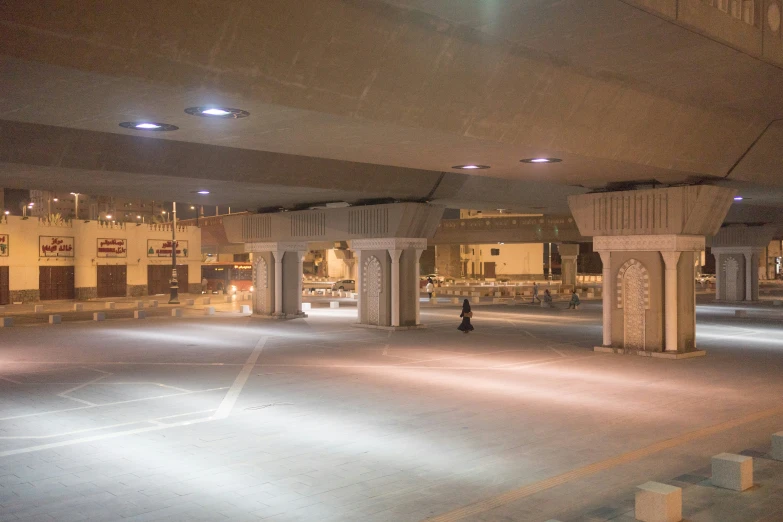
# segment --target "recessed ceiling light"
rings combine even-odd
[[[119,125],[124,128],[135,130],[166,131],[172,131],[180,129],[176,126],[170,124],[155,122],[137,121],[135,122],[121,122]]]
[[[488,169],[491,167],[486,165],[470,164],[466,164],[468,165],[459,165],[451,167],[454,169],[471,170],[484,169]]]
[[[558,158],[536,157],[538,158],[528,158],[520,160],[520,162],[527,163],[555,163],[563,161]]]
[[[741,196],[736,196],[732,199],[734,199],[734,201],[742,201],[744,198]]]
[[[201,195],[206,195],[210,194],[210,191],[206,190],[200,190],[196,192]]]
[[[241,109],[224,107],[190,107],[184,110],[187,114],[205,117],[229,119],[234,119],[243,118],[249,116],[249,112]]]

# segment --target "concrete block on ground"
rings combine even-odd
[[[211,298],[209,297],[205,297],[203,298],[202,299],[202,304],[208,305],[211,304]]]
[[[773,306],[783,306],[783,300],[773,300]]]
[[[455,297],[451,299],[452,304],[460,304],[461,300],[460,298],[456,297]]]
[[[58,314],[51,314],[53,315],[49,315],[49,324],[61,324],[62,320],[62,316]]]
[[[735,310],[735,317],[747,317],[747,315],[748,315],[746,310]]]
[[[645,522],[680,522],[682,519],[682,488],[651,481],[638,486],[635,498],[635,519]]]
[[[93,320],[96,321],[104,321],[105,319],[105,313],[103,312],[94,312],[93,315]]]
[[[240,308],[240,313],[247,314],[251,313],[251,307],[248,305],[241,305]]]
[[[753,461],[752,457],[727,453],[722,453],[712,457],[712,475],[711,482],[715,486],[736,491],[745,491],[753,486]]]
[[[141,301],[136,301],[135,306],[138,309],[143,309],[144,307],[144,301],[143,301],[139,300]]]
[[[772,458],[776,460],[783,461],[783,431],[781,431],[772,435],[772,441],[771,454]]]
[[[195,300],[193,299],[186,299],[185,301],[185,305],[188,306],[194,306],[195,304]]]
[[[153,300],[149,301],[149,307],[152,308],[157,308],[159,304],[159,301],[157,300]]]
[[[84,305],[81,303],[74,303],[73,308],[74,311],[83,311]]]
[[[473,304],[479,304],[480,302],[480,297],[475,296],[470,299],[470,302]]]
[[[302,310],[304,311],[311,310],[312,306],[311,303],[302,303]]]
[[[35,305],[34,308],[34,312],[36,313],[40,313],[44,312],[44,305]]]
[[[175,308],[171,310],[171,316],[174,317],[181,317],[183,316],[183,312],[181,308]]]
[[[340,307],[340,303],[337,301],[330,301],[330,308],[338,308]]]
[[[137,319],[145,319],[146,317],[146,311],[142,310],[135,310],[134,313],[134,318]]]
[[[232,296],[224,296],[224,300],[227,304],[228,303],[232,301]]]
[[[13,325],[13,318],[11,317],[3,317],[1,318],[0,319],[0,328],[12,327]]]
[[[211,306],[209,306],[204,308],[204,315],[210,316],[215,314],[215,308]]]
[[[108,309],[115,309],[116,307],[116,303],[114,302],[106,302],[105,304],[105,308]]]

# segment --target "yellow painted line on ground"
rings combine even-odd
[[[543,491],[571,482],[620,465],[636,461],[662,451],[705,437],[726,431],[742,425],[754,422],[783,413],[783,407],[778,407],[747,415],[742,417],[697,430],[610,458],[545,479],[469,505],[425,520],[429,522],[451,522],[461,520],[467,517],[486,512],[522,499]]]

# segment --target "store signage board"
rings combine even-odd
[[[127,257],[127,239],[111,238],[97,238],[97,257],[102,258],[123,258]]]
[[[39,236],[39,257],[74,257],[74,237],[62,236]]]
[[[148,257],[172,257],[172,240],[158,240],[148,239],[147,254]],[[176,241],[176,256],[188,257],[188,241]]]
[[[9,234],[0,234],[0,257],[5,257],[9,256]]]

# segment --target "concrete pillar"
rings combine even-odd
[[[675,251],[673,252],[661,252],[665,266],[664,311],[665,309],[665,350],[676,352],[678,348],[677,328],[678,308],[678,273],[677,268],[682,252]]]
[[[643,190],[610,192],[569,196],[569,206],[582,236],[593,236],[594,251],[600,253],[603,263],[604,290],[603,299],[603,346],[594,348],[599,351],[623,352],[670,358],[682,358],[705,354],[695,349],[695,275],[696,259],[705,247],[705,236],[716,234],[733,200],[734,190],[721,187],[702,185]]]
[[[558,247],[561,259],[561,281],[563,286],[568,286],[572,288],[576,287],[577,277],[577,259],[579,251],[579,244],[560,244]]]
[[[304,255],[307,249],[307,242],[269,242],[265,243],[245,243],[245,250],[253,253],[254,277],[253,314],[270,315],[279,318],[290,318],[303,317],[302,306],[302,268]]]
[[[417,307],[419,294],[418,258],[426,246],[426,239],[414,238],[381,238],[377,239],[356,239],[351,241],[351,249],[358,253],[357,285],[359,316],[359,324],[370,327],[389,328],[410,328],[418,325]]]
[[[416,325],[421,324],[420,317],[420,298],[419,279],[421,271],[420,262],[420,258],[425,249],[415,249],[415,256],[416,262],[414,271],[416,275],[417,280],[416,285],[416,296],[415,309]]]
[[[391,315],[391,326],[396,327],[400,326],[400,258],[402,253],[402,249],[389,249],[388,252],[391,259]]]
[[[776,231],[776,227],[768,225],[759,226],[739,225],[730,225],[720,229],[712,239],[712,252],[716,259],[716,300],[733,301],[754,301],[758,299],[759,259],[764,255],[771,239]]]
[[[283,308],[283,259],[285,252],[283,251],[272,251],[275,262],[274,277],[274,295],[275,303],[273,311],[274,315],[281,315]]]
[[[611,297],[613,294],[612,290],[611,269],[611,252],[599,252],[603,264],[602,275],[602,300],[603,316],[602,320],[603,330],[603,346],[608,347],[612,345],[612,304]]]

